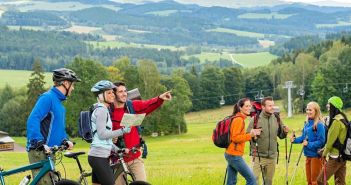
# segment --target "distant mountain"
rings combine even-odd
[[[341,7],[323,7],[298,3],[289,3],[279,0],[219,0],[215,1],[193,0],[187,1],[183,0],[145,1],[136,0],[124,2],[119,0],[33,0],[14,5],[10,3],[1,5],[0,25],[19,27],[19,26],[47,30],[66,30],[97,34],[121,41],[145,44],[180,46],[194,45],[208,47],[224,47],[232,49],[242,50],[254,48],[263,49],[260,44],[260,40],[267,40],[271,42],[281,42],[291,37],[307,35],[319,35],[323,37],[326,33],[351,30],[351,8]],[[205,2],[211,4],[200,5]],[[184,5],[179,2],[184,1]],[[56,9],[52,7],[61,7]]]

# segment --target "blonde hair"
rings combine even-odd
[[[315,129],[316,129],[318,122],[322,121],[323,119],[320,107],[318,103],[313,101],[311,102],[310,102],[306,105],[309,106],[313,109],[315,110],[314,122],[313,127]],[[308,121],[307,119],[306,121]]]

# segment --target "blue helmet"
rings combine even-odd
[[[107,90],[110,90],[116,88],[116,86],[111,82],[107,80],[102,80],[98,82],[91,88],[91,92],[95,93],[93,94],[98,94]]]

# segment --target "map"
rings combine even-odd
[[[121,126],[127,126],[125,127],[136,126],[141,125],[142,122],[145,117],[146,114],[145,113],[143,114],[131,114],[125,113],[121,121]]]

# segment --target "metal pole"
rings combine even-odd
[[[285,87],[283,87],[288,89],[288,117],[292,117],[292,105],[291,100],[292,102],[291,97],[291,89],[297,87],[293,85],[293,81],[286,81],[285,83]]]

